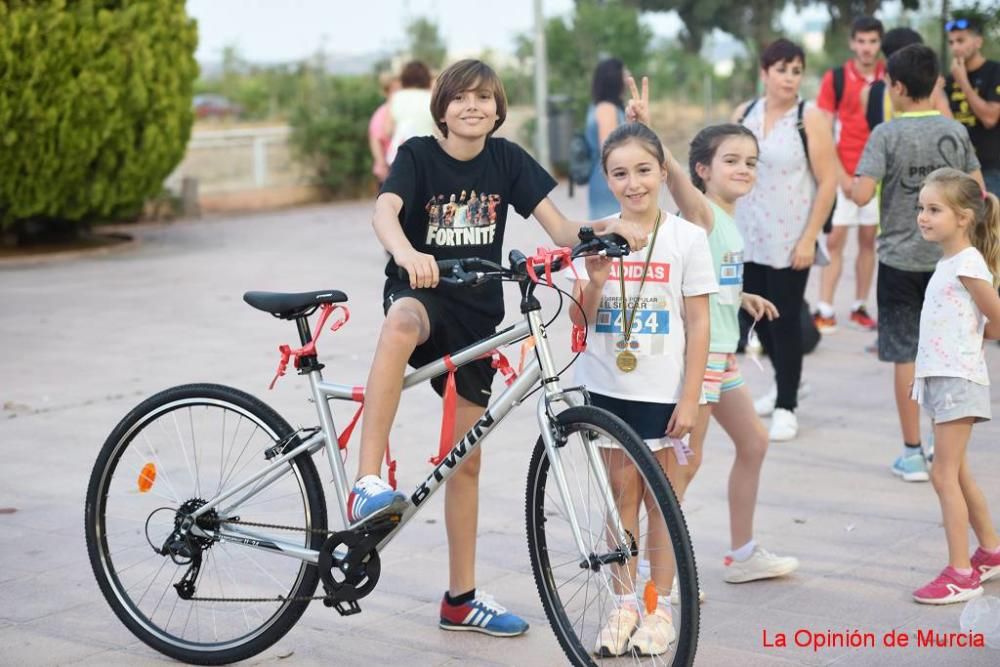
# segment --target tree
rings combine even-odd
[[[826,2],[820,2],[816,0],[796,0],[795,7],[802,7],[817,4],[821,4],[826,7],[831,19],[830,28],[843,35],[848,35],[851,24],[855,18],[862,16],[873,16],[880,9],[883,4],[882,0],[834,0]],[[918,10],[920,6],[920,0],[901,0],[902,7],[907,10]]]
[[[653,35],[651,30],[641,23],[638,10],[617,2],[600,3],[593,0],[578,0],[573,14],[569,19],[551,18],[545,24],[546,50],[549,67],[549,84],[551,94],[565,96],[578,118],[582,117],[588,103],[592,73],[599,61],[607,57],[618,57],[633,72],[644,72]],[[525,34],[516,37],[516,55],[523,64],[533,61],[533,37]]]
[[[371,171],[372,161],[368,146],[367,127],[371,114],[382,101],[377,82],[371,76],[333,76],[320,67],[311,67],[304,74],[301,84],[299,98],[290,115],[289,121],[292,131],[290,141],[297,157],[312,170],[318,183],[334,196],[359,196],[366,193],[372,181]]]
[[[730,0],[628,0],[627,4],[635,6],[644,11],[675,11],[685,26],[680,38],[685,47],[692,53],[700,53],[705,38],[716,28],[745,43],[752,53],[759,53],[765,45],[774,39],[777,34],[776,21],[788,0],[744,0],[736,4]]]
[[[874,16],[883,4],[882,0],[834,0],[827,2],[819,2],[819,0],[795,0],[795,7],[800,8],[811,5],[820,4],[826,7],[830,17],[830,21],[825,32],[825,42],[829,54],[835,56],[835,61],[840,61],[850,55],[847,44],[850,36],[851,23],[857,18],[863,16]],[[907,10],[916,10],[920,8],[920,0],[901,0],[902,7]]]
[[[447,47],[439,33],[437,24],[423,17],[416,17],[405,27],[408,40],[408,51],[411,58],[422,61],[432,69],[440,69],[447,57]]]
[[[193,120],[191,93],[198,69],[194,54],[197,43],[197,25],[186,13],[184,0],[0,0],[0,226],[85,222],[137,213],[146,199],[161,192],[164,179],[183,158]]]

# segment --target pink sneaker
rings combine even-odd
[[[992,578],[1000,575],[1000,553],[992,554],[979,547],[971,558],[972,569],[979,574],[980,581],[984,582]]]
[[[973,572],[967,576],[959,573],[949,565],[931,582],[913,592],[914,599],[920,603],[941,605],[965,601],[977,597],[983,593],[978,572],[973,567]]]

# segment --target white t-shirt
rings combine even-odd
[[[616,358],[621,349],[623,320],[626,316],[622,309],[618,259],[613,261],[611,273],[604,286],[595,321],[589,323],[587,348],[575,365],[575,381],[591,391],[617,398],[659,403],[678,403],[682,392],[686,343],[684,320],[684,298],[718,292],[718,285],[706,235],[703,229],[674,215],[664,213],[629,339],[629,349],[637,358],[637,369],[627,373],[617,369]],[[645,251],[630,254],[624,261],[626,304],[630,314],[635,303],[649,247]],[[582,257],[574,262],[581,281],[589,280]]]
[[[436,127],[430,108],[431,96],[431,91],[427,89],[408,88],[396,91],[389,100],[389,112],[394,125],[393,133],[387,155],[387,161],[390,165],[394,160],[400,146],[407,140],[415,136],[434,135]]]
[[[983,346],[986,319],[959,278],[963,276],[986,281],[992,286],[993,277],[983,257],[975,247],[969,248],[939,261],[926,289],[920,320],[920,330],[915,372],[917,378],[942,376],[963,378],[982,385],[990,385]]]

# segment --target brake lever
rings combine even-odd
[[[483,261],[479,263],[486,268],[495,268],[491,271],[469,270],[460,264],[453,267],[449,275],[441,277],[442,279],[457,285],[467,285],[476,286],[484,283],[494,276],[506,277],[508,272],[498,265],[492,262]]]

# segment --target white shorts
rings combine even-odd
[[[866,205],[859,207],[851,200],[845,196],[838,186],[836,200],[836,207],[833,213],[832,222],[834,226],[852,227],[859,226],[873,226],[879,223],[878,198],[874,197]]]

